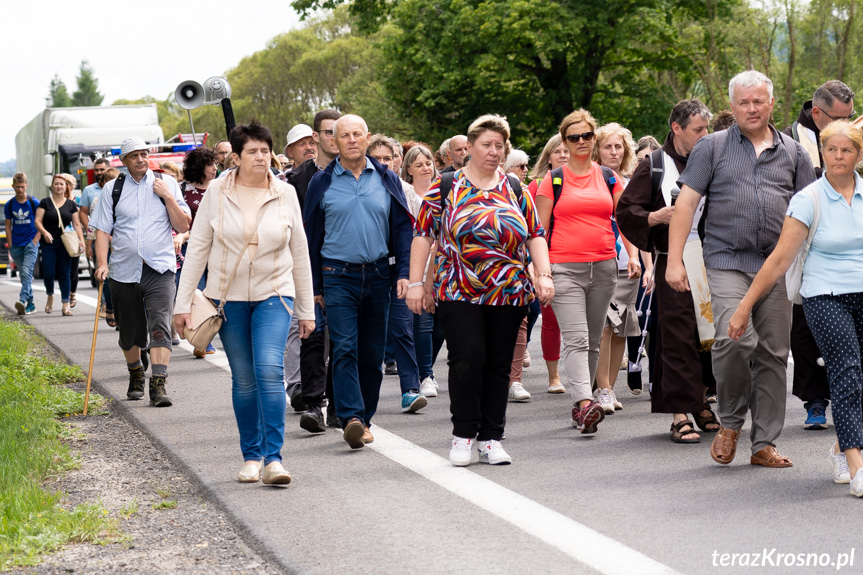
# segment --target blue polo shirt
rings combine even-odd
[[[863,292],[863,179],[855,174],[855,189],[850,205],[832,186],[824,175],[810,185],[816,187],[820,196],[820,218],[807,259],[804,264],[803,282],[800,291],[801,296],[806,297],[828,294],[836,295]],[[810,227],[814,213],[812,201],[806,194],[798,193],[790,201],[787,214]]]
[[[368,159],[358,180],[351,171],[344,168],[338,157],[333,170],[331,182],[321,201],[321,207],[325,216],[325,231],[321,255],[325,258],[357,264],[374,262],[389,255],[389,218],[391,206],[391,196],[384,186],[382,179]]]
[[[25,246],[34,239],[38,231],[35,225],[35,210],[34,206],[38,206],[38,201],[30,195],[24,203],[19,203],[14,197],[7,201],[4,207],[4,213],[5,219],[11,221],[12,225],[12,229],[11,246]]]
[[[98,183],[87,185],[82,192],[78,203],[80,207],[86,207],[89,209],[94,199],[100,195],[102,190]]]

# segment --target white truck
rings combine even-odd
[[[98,155],[109,156],[122,140],[134,136],[140,136],[146,143],[160,144],[164,141],[155,103],[137,105],[47,108],[22,128],[16,136],[16,156],[17,170],[28,174],[29,192],[37,198],[47,197],[53,173],[70,173],[79,180],[79,190],[83,187],[82,175],[92,168],[92,161]]]

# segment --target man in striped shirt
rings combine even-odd
[[[752,411],[751,464],[769,467],[791,467],[791,461],[776,451],[775,441],[781,433],[785,418],[787,360],[790,346],[791,303],[788,299],[783,277],[754,309],[749,327],[739,341],[730,340],[727,331],[729,321],[753,280],[778,240],[790,198],[816,179],[812,164],[804,149],[791,138],[777,131],[769,122],[774,103],[772,81],[757,71],[746,71],[734,77],[729,84],[730,105],[737,123],[729,129],[704,137],[696,144],[678,181],[681,189],[670,225],[667,281],[672,288],[680,292],[690,290],[683,262],[683,248],[691,229],[694,213],[703,196],[706,200],[703,253],[711,299],[716,336],[713,352],[713,370],[717,382],[720,429],[711,446],[711,455],[717,463],[728,464],[734,458],[738,438],[748,410]]]

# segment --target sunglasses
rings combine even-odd
[[[595,133],[591,131],[579,134],[570,134],[566,135],[566,140],[572,143],[576,143],[580,140],[584,140],[585,142],[589,142],[593,140]]]

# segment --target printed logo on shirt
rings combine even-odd
[[[30,211],[20,208],[16,211],[11,212],[15,218],[15,224],[22,225],[30,224]]]

